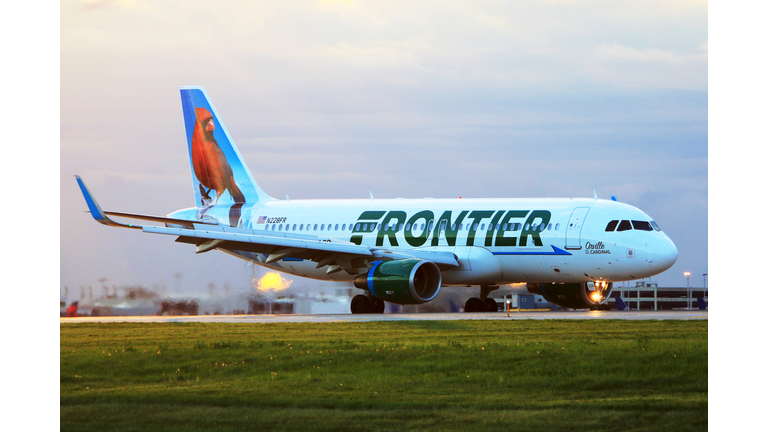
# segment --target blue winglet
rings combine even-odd
[[[132,225],[128,225],[116,222],[107,217],[91,194],[86,185],[78,175],[75,175],[76,180],[80,188],[90,212],[93,218],[98,222],[108,226],[128,228],[141,229],[141,226]]]
[[[108,220],[108,219],[99,206],[96,202],[92,195],[82,180],[78,175],[74,175],[79,186],[90,211],[91,215],[99,222],[103,223]]]

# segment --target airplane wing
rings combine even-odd
[[[148,233],[177,236],[177,242],[192,244],[197,246],[196,253],[201,253],[216,249],[224,251],[244,251],[259,254],[259,259],[266,255],[262,262],[267,264],[287,258],[311,260],[317,262],[317,268],[328,266],[327,273],[329,274],[344,270],[351,274],[357,274],[359,268],[366,268],[369,262],[416,258],[433,262],[443,269],[459,266],[457,258],[452,252],[411,249],[393,249],[381,247],[371,247],[344,241],[322,239],[318,236],[232,227],[203,220],[186,220],[155,216],[116,212],[106,212],[102,210],[80,177],[75,176],[91,213],[96,221],[105,225],[115,227],[138,229]],[[166,226],[127,224],[114,221],[107,215],[162,223]]]

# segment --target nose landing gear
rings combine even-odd
[[[611,293],[608,290],[610,286],[608,282],[604,281],[596,281],[593,283],[595,288],[589,296],[593,303],[593,304],[589,309],[593,311],[600,310],[610,310],[610,307],[606,304],[602,303],[606,296],[606,292]]]

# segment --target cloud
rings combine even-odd
[[[669,88],[702,91],[706,90],[708,86],[708,55],[706,51],[701,53],[702,47],[706,48],[707,42],[697,48],[697,52],[686,54],[680,54],[672,51],[655,48],[639,49],[616,43],[607,44],[603,43],[596,47],[593,53],[593,61],[586,64],[585,69],[600,82],[614,86],[628,88]]]
[[[707,54],[694,54],[682,55],[659,49],[650,49],[640,50],[614,43],[615,44],[602,44],[595,49],[595,53],[599,58],[614,62],[629,63],[662,63],[673,64],[696,63],[702,63],[706,64],[707,58]],[[701,46],[706,47],[706,42]]]
[[[145,3],[132,0],[81,0],[81,7],[85,10],[100,10],[114,8],[132,9],[149,10],[149,6]]]

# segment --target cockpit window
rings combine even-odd
[[[610,232],[614,231],[619,222],[618,220],[613,220],[609,222],[605,230],[606,232]]]
[[[653,231],[653,229],[650,223],[646,221],[640,221],[634,220],[633,219],[632,224],[635,230],[649,231]]]
[[[661,229],[655,221],[651,221],[650,223],[656,231],[661,231]]]
[[[619,225],[618,230],[618,231],[622,231],[631,230],[632,228],[630,221],[626,220],[622,220]]]

